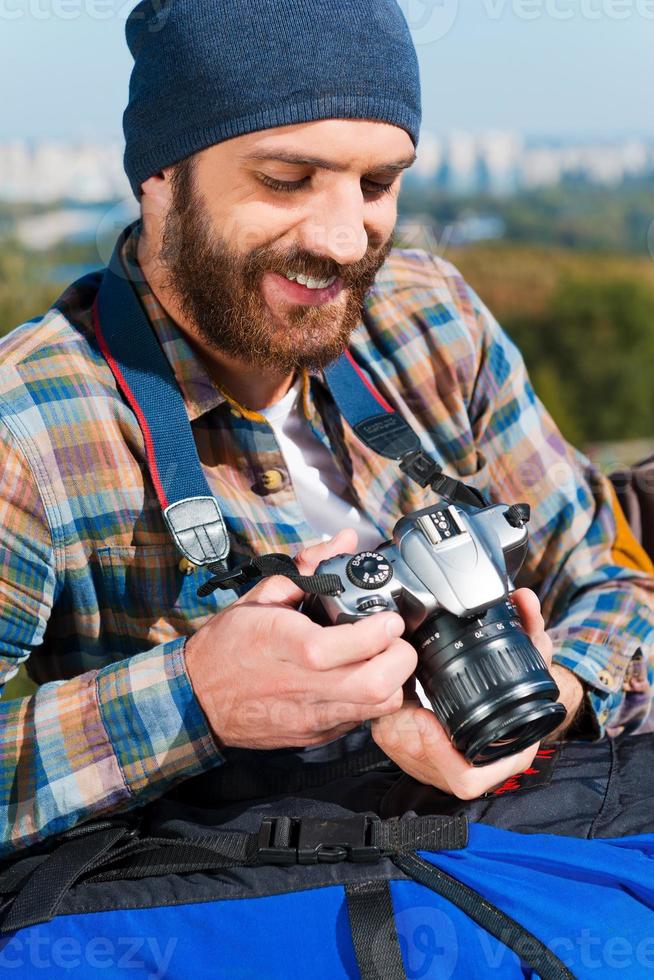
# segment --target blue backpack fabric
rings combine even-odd
[[[400,980],[404,978],[545,977],[643,978],[654,976],[654,735],[591,743],[574,743],[543,752],[543,773],[467,805],[434,791],[420,785],[389,764],[297,793],[210,809],[200,806],[197,795],[179,792],[123,817],[78,827],[49,847],[0,868],[0,971],[22,977],[90,977],[211,978]],[[539,823],[549,826],[558,806],[566,833],[539,833]],[[354,797],[357,789],[362,807],[347,809],[329,798]],[[523,832],[480,822],[511,823],[515,817]],[[388,817],[391,804],[403,813]]]
[[[293,875],[286,885],[293,890],[258,896],[255,873],[236,882],[225,875],[196,873],[182,885],[170,875],[135,882],[78,887],[69,905],[53,920],[2,937],[0,967],[22,977],[44,977],[61,978],[90,976],[94,970],[116,978],[133,978],[137,968],[152,978],[206,977],[334,980],[361,976],[353,942],[344,881],[303,888]],[[654,974],[654,834],[611,841],[587,841],[539,835],[523,835],[473,823],[467,848],[460,851],[418,852],[419,858],[466,884],[517,921],[556,954],[575,977],[632,978]],[[517,978],[537,976],[517,955],[460,909],[419,882],[398,875],[388,870],[394,922],[380,922],[371,941],[369,976],[386,977],[384,956],[388,942],[382,931],[395,928],[406,976],[436,978],[494,976]]]

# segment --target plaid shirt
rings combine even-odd
[[[182,780],[223,762],[185,670],[183,641],[236,595],[222,592],[200,601],[195,594],[203,575],[183,575],[149,478],[142,436],[134,415],[122,399],[94,338],[91,309],[102,274],[98,271],[71,285],[45,315],[14,330],[0,343],[0,397],[2,569],[0,581],[0,682],[7,683],[23,661],[39,687],[33,696],[2,702],[0,853],[8,853],[104,812],[140,805]],[[480,488],[494,502],[528,501],[532,509],[529,555],[517,582],[538,592],[559,662],[573,670],[589,687],[591,736],[608,727],[636,730],[649,714],[654,658],[654,570],[617,512],[610,484],[565,442],[531,388],[520,354],[453,266],[420,250],[393,250],[369,294],[351,347],[381,393],[408,421],[446,472]],[[273,431],[264,418],[237,405],[219,389],[143,280],[136,258],[138,222],[123,247],[122,260],[179,382],[207,481],[223,505],[235,558],[272,551],[293,553],[318,539],[305,521]],[[394,464],[366,449],[341,418],[320,376],[306,378],[304,408],[315,435],[329,448],[347,480],[353,501],[378,525],[381,540],[388,537],[399,516],[432,503],[434,494],[415,485]]]

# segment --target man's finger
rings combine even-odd
[[[291,660],[299,666],[314,670],[327,671],[368,660],[387,649],[404,631],[405,626],[401,617],[396,613],[387,612],[374,615],[358,621],[354,623],[322,627],[309,622],[306,629],[302,629],[296,644],[286,652],[284,659]]]
[[[358,539],[356,531],[350,527],[342,530],[328,541],[304,549],[296,556],[295,561],[301,574],[306,575],[312,575],[320,562],[341,554],[355,554],[357,547]]]
[[[523,627],[528,634],[532,637],[544,633],[545,625],[541,610],[539,599],[533,591],[527,588],[522,588],[515,591],[511,597],[518,610]]]
[[[392,697],[403,685],[415,670],[417,663],[417,655],[413,647],[401,640],[395,640],[388,648],[371,659],[353,666],[341,667],[323,673],[320,686],[321,695],[325,700],[368,705],[378,704]]]

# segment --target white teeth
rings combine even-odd
[[[333,277],[326,279],[319,279],[307,277],[301,274],[292,274],[285,277],[291,281],[296,281],[310,289],[324,289],[329,287],[336,281],[337,277]]]

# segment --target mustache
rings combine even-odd
[[[368,279],[377,272],[381,261],[385,260],[392,246],[392,242],[388,242],[380,249],[370,250],[360,262],[344,266],[336,264],[332,261],[301,253],[292,253],[281,256],[277,254],[252,254],[248,260],[246,272],[249,276],[253,275],[258,278],[266,272],[272,272],[285,276],[295,274],[317,279],[339,278],[346,285],[356,285]]]

